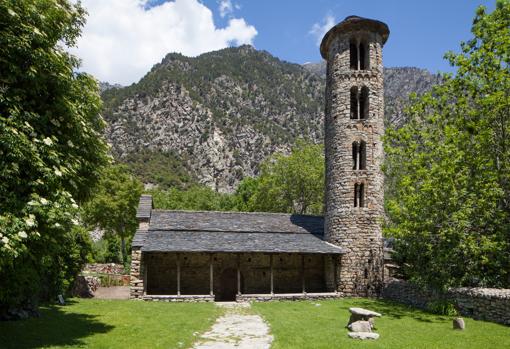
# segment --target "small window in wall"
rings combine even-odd
[[[360,142],[356,141],[352,143],[352,150],[353,166],[353,170],[365,170],[366,168],[366,144],[365,140]]]
[[[359,42],[355,39],[351,39],[349,43],[350,59],[350,70],[364,70],[369,69],[369,46],[365,41]]]
[[[359,157],[359,146],[360,146],[359,142],[356,141],[352,143],[352,148],[353,166],[353,170],[357,170],[359,165],[358,159]]]
[[[361,88],[361,92],[359,95],[359,119],[364,119],[368,118],[369,108],[369,91],[368,87],[364,86]]]
[[[359,48],[359,69],[361,70],[365,70],[365,45],[362,43],[360,43]]]
[[[350,118],[353,119],[358,119],[358,114],[359,116],[358,109],[358,89],[356,86],[352,86],[350,90]]]
[[[354,207],[364,207],[364,184],[362,183],[356,183],[354,187]]]
[[[362,170],[366,170],[366,143],[365,141],[361,141],[360,143],[359,152],[359,169]]]
[[[359,90],[357,86],[353,86],[350,90],[350,118],[358,120],[361,119],[367,119],[369,115],[369,91],[368,87],[364,86]]]
[[[350,69],[353,70],[358,70],[358,46],[355,40],[353,38],[350,42],[349,46],[350,52]]]

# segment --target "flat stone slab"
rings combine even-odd
[[[349,309],[349,310],[352,314],[357,315],[364,317],[370,318],[371,317],[379,317],[383,316],[381,314],[370,310],[365,309],[361,308],[354,307],[350,308]]]
[[[350,338],[363,340],[370,339],[375,340],[379,338],[379,334],[378,333],[370,332],[349,332],[348,335]]]

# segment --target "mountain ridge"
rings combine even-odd
[[[275,152],[288,152],[297,139],[302,139],[315,143],[323,142],[323,112],[325,81],[325,62],[301,65],[283,61],[265,51],[259,51],[250,46],[245,45],[206,53],[196,57],[187,57],[177,53],[169,53],[145,75],[139,82],[126,87],[110,88],[102,92],[105,108],[103,113],[108,124],[105,134],[115,157],[121,161],[132,158],[132,154],[144,153],[146,159],[152,152],[169,153],[173,162],[183,162],[172,168],[186,169],[198,182],[221,192],[232,192],[243,177],[257,175],[260,163]],[[403,121],[402,109],[410,92],[422,93],[439,81],[437,77],[419,68],[385,68],[385,77],[388,88],[385,92],[387,121],[394,124]],[[157,178],[151,180],[147,173],[143,181],[158,183]],[[178,185],[186,185],[185,180]]]

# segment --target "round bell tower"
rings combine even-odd
[[[389,36],[389,30],[387,25],[379,21],[354,16],[350,16],[326,32],[320,47],[321,55],[327,62],[325,129],[326,180],[325,203],[325,238],[329,242],[343,248],[347,252],[341,258],[336,290],[346,296],[375,296],[379,294],[383,281],[383,254],[382,221],[384,210],[384,178],[381,168],[384,157],[382,139],[384,132],[384,103],[382,49]]]

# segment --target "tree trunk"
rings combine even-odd
[[[121,237],[121,245],[122,261],[124,266],[126,266],[127,260],[127,256],[126,245],[125,238],[123,237]]]

